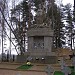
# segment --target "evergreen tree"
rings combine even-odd
[[[64,26],[63,19],[62,21],[64,14],[63,16],[63,12],[60,7],[58,7],[54,2],[48,11],[47,15],[51,18],[52,22],[52,27],[54,31],[54,44],[55,48],[60,48],[64,45],[62,44],[65,44],[65,41],[62,41],[66,38],[62,36],[64,36],[64,31],[62,29]],[[52,11],[52,12],[51,13],[51,11]]]
[[[67,26],[66,24],[67,35],[69,39],[68,42],[68,44],[72,50],[72,42],[73,38],[72,40],[73,34],[72,36],[73,31],[74,30],[72,30],[74,26],[73,25],[73,20],[72,15],[71,6],[72,5],[69,4],[65,5],[65,10],[66,20]]]

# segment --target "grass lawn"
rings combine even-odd
[[[29,65],[25,64],[17,68],[18,69],[22,70],[26,70],[30,69],[33,65]]]
[[[65,74],[60,71],[56,71],[55,70],[54,75],[63,75]]]

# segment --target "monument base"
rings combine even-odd
[[[57,57],[55,56],[38,56],[40,57],[36,56],[31,56],[34,58],[30,61],[33,63],[46,64],[55,64],[59,61],[57,61]]]
[[[50,55],[52,56],[48,55],[31,55],[30,53],[26,53],[26,55],[18,55],[17,58],[16,62],[20,62],[23,63],[29,61],[32,63],[36,63],[45,64],[56,64],[58,61],[58,57],[55,55]]]

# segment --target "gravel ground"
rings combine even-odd
[[[22,64],[8,64],[0,63],[0,68],[6,68],[11,69],[15,69]]]

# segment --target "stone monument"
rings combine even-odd
[[[44,60],[44,63],[56,63],[57,61],[56,53],[54,52],[52,52],[53,40],[53,30],[51,28],[51,22],[46,21],[50,19],[47,19],[45,13],[41,8],[40,6],[40,9],[38,9],[36,17],[37,17],[36,22],[36,24],[34,24],[29,28],[27,33],[28,39],[28,51],[26,51],[30,54],[28,55],[31,56],[33,60],[37,58],[38,58],[38,61],[43,63]],[[44,59],[42,62],[43,57]]]
[[[43,10],[41,5],[39,5],[39,9],[37,11],[36,19],[34,23],[36,23],[31,25],[30,25],[27,32],[28,42],[28,47],[27,52],[25,52],[24,56],[18,56],[18,59],[21,63],[21,61],[26,62],[24,61],[28,60],[32,62],[43,63],[57,63],[57,57],[56,53],[52,50],[53,42],[53,30],[51,28],[51,24],[52,26],[51,22],[52,23],[50,19],[46,16],[46,11],[45,13],[44,8]]]

